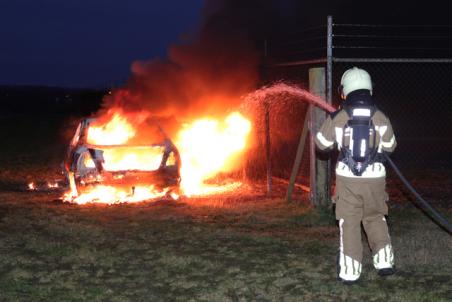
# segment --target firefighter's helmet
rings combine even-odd
[[[341,80],[340,91],[340,95],[344,100],[350,92],[361,89],[365,89],[369,90],[372,95],[372,83],[371,78],[368,72],[363,69],[357,67],[353,67],[353,68],[346,70],[342,76]]]

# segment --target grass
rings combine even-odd
[[[452,296],[450,238],[420,213],[412,209],[402,215],[399,209],[395,210],[391,229],[396,255],[398,274],[385,279],[380,278],[371,266],[369,252],[366,251],[362,278],[357,286],[347,287],[336,282],[334,261],[338,238],[336,226],[325,222],[324,213],[317,213],[305,205],[286,205],[280,198],[238,203],[228,207],[197,206],[191,203],[168,203],[107,206],[77,206],[48,201],[58,197],[51,194],[6,192],[0,194],[0,244],[3,257],[0,261],[0,301],[260,301],[383,301],[449,301]],[[255,211],[250,208],[251,204],[257,205]]]
[[[287,204],[279,197],[267,198],[258,191],[212,198],[187,199],[180,202],[163,202],[114,205],[115,206],[93,205],[78,206],[59,202],[60,192],[31,192],[23,190],[28,180],[57,177],[58,157],[64,148],[55,148],[50,143],[46,149],[33,154],[27,146],[5,147],[0,178],[0,301],[452,301],[452,238],[411,205],[391,207],[389,216],[390,230],[396,255],[397,275],[381,279],[372,267],[369,250],[365,249],[363,273],[359,283],[353,286],[344,286],[335,280],[335,258],[338,240],[338,232],[331,209],[315,210],[306,202]],[[452,210],[443,207],[442,212],[452,219]],[[23,160],[23,158],[37,158],[42,160]]]

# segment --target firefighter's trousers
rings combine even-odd
[[[361,234],[361,224],[363,225],[373,257],[373,263],[376,269],[391,268],[394,263],[394,257],[385,217],[388,213],[388,208],[386,202],[388,198],[385,188],[386,182],[384,177],[378,178],[351,178],[336,175],[336,191],[334,200],[336,204],[336,218],[339,222],[340,234],[340,246],[338,258],[339,272],[339,277],[345,280],[356,280],[360,277],[363,248]]]

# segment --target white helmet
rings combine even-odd
[[[369,90],[372,95],[372,85],[371,78],[368,72],[363,69],[358,68],[354,66],[353,68],[346,70],[343,75],[341,79],[341,96],[344,100],[350,92],[361,89],[365,89]]]

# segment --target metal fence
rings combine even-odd
[[[326,95],[328,100],[337,106],[340,102],[336,89],[339,85],[343,72],[349,68],[356,66],[366,69],[371,75],[374,86],[374,96],[379,108],[388,115],[393,125],[398,142],[398,147],[393,155],[394,160],[403,168],[408,177],[423,179],[427,177],[443,177],[437,175],[450,175],[448,171],[452,170],[452,59],[450,55],[452,48],[452,26],[410,25],[335,24],[329,16],[326,25],[309,29],[296,36],[289,36],[267,41],[268,52],[266,75],[267,81],[284,80],[294,82],[303,87],[308,88],[308,69],[314,67],[324,67],[326,71]],[[305,167],[299,174],[305,179],[309,179],[310,169]],[[307,154],[304,163],[311,162]],[[294,157],[287,157],[288,162]],[[285,58],[284,53],[290,54]]]

